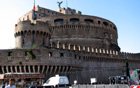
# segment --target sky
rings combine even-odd
[[[117,27],[118,35],[118,44],[121,49],[121,52],[138,53],[140,53],[140,0],[37,0],[35,1],[36,7],[38,4],[41,8],[42,7],[57,11],[58,10],[57,1],[63,1],[61,7],[67,7],[67,6],[73,9],[75,9],[81,11],[83,15],[89,15],[96,16],[107,19],[114,23]],[[22,16],[33,8],[34,0],[0,0],[0,49],[13,49],[15,46],[14,30],[15,26],[17,23],[18,18]]]

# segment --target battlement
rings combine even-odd
[[[80,52],[80,55],[82,52],[82,56],[87,56],[91,57],[89,56],[100,57],[113,58],[117,60],[118,59],[126,60],[124,59],[126,59],[126,55],[127,56],[129,60],[140,60],[140,55],[138,54],[123,52],[121,52],[119,51],[106,49],[93,47],[83,46],[74,45],[70,43],[70,44],[63,43],[57,42],[58,43],[51,42],[50,48],[51,47],[53,49],[69,50],[71,50],[75,52]]]
[[[51,61],[54,60],[53,64],[54,63],[58,64],[56,63],[62,64],[61,62],[62,58],[63,58],[67,59],[64,61],[69,63],[65,63],[66,64],[70,63],[74,65],[75,63],[79,63],[77,64],[82,67],[82,63],[84,63],[84,61],[91,61],[96,59],[105,58],[102,60],[108,60],[106,59],[117,61],[117,60],[121,60],[125,62],[127,56],[129,61],[139,61],[140,59],[140,55],[138,54],[129,53],[116,51],[114,50],[110,50],[97,48],[91,47],[82,46],[78,46],[70,44],[65,44],[59,43],[56,45],[51,43],[50,47],[46,48],[36,49],[16,49],[4,50],[0,50],[0,61],[3,62],[7,63],[11,62],[16,61],[17,64],[20,64],[17,62],[31,62],[31,61],[35,63],[36,61],[40,59],[40,63],[44,62],[46,59],[44,58],[48,57],[46,58]],[[32,50],[32,52],[35,56],[35,58],[34,59],[30,53],[28,56],[27,52],[29,51]],[[57,62],[55,59],[55,58],[57,58]],[[62,60],[63,64],[64,65],[64,62]],[[61,60],[58,59],[59,57]],[[4,58],[6,59],[1,59]],[[49,61],[48,64],[50,63]]]
[[[50,26],[46,23],[41,21],[32,21],[29,20],[25,21],[17,22],[19,23],[15,25],[15,33],[17,33],[23,31],[40,31],[45,32],[49,34],[50,34],[49,27]]]
[[[82,12],[81,11],[77,11],[74,9],[72,9],[68,7],[69,8],[60,8],[59,7],[58,12],[65,14],[74,15],[82,15]]]
[[[39,19],[44,17],[53,16],[58,16],[63,15],[63,14],[49,9],[41,7],[38,5],[35,10],[35,14],[37,19]],[[18,22],[22,21],[31,20],[29,21],[34,21],[33,16],[33,10],[32,10],[28,12],[21,17],[19,18]]]

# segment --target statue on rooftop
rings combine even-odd
[[[61,2],[57,2],[59,8],[61,8],[61,6],[60,6],[63,2],[62,0]]]

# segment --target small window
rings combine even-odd
[[[100,22],[102,21],[98,21],[98,24],[102,23]]]
[[[22,41],[23,45],[24,43],[24,38]]]
[[[49,52],[49,57],[52,57],[52,52]]]
[[[60,23],[64,22],[63,19],[58,19],[54,20],[54,23]]]
[[[79,56],[79,60],[81,60],[81,56]]]
[[[107,22],[103,22],[103,25],[108,26],[108,23]]]
[[[75,54],[75,60],[77,56]]]
[[[93,20],[89,19],[85,19],[85,22],[88,23],[93,23]]]
[[[64,57],[64,53],[60,53],[60,57]]]
[[[116,27],[112,27],[115,29],[116,31]]]
[[[79,19],[75,18],[71,19],[70,18],[70,22],[79,22]]]
[[[12,56],[12,52],[8,52],[8,56]]]

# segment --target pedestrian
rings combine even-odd
[[[5,88],[6,84],[6,82],[3,82],[2,87],[0,88]]]
[[[16,86],[14,84],[15,80],[14,82],[14,79],[10,79],[9,81],[9,85],[8,85],[4,88],[16,88]]]

